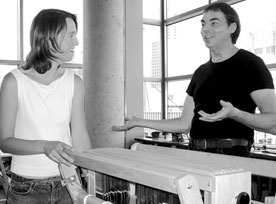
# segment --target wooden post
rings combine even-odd
[[[76,170],[76,166],[73,166],[69,167],[62,164],[58,166],[59,167],[63,180],[62,182],[67,188],[74,203],[77,204],[112,204],[111,202],[105,201],[98,198],[91,194],[89,194],[86,192],[84,190],[81,185],[80,179],[78,174]]]
[[[199,188],[197,181],[193,176],[187,175],[186,176],[176,179],[175,182],[177,189],[178,194],[181,204],[203,204]]]

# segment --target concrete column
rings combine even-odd
[[[85,109],[87,117],[87,124],[93,148],[104,147],[125,147],[125,133],[115,133],[111,131],[111,125],[122,124],[125,116],[124,112],[125,104],[125,90],[124,88],[125,78],[125,6],[123,0],[84,0],[84,82],[86,95],[85,104]]]

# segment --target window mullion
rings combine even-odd
[[[161,59],[161,115],[162,119],[165,119],[167,114],[166,115],[167,110],[166,106],[167,102],[166,100],[167,92],[165,77],[166,77],[166,53],[166,39],[165,41],[166,36],[165,21],[165,1],[167,0],[160,0],[160,17],[161,21],[160,28],[160,39]]]
[[[17,24],[17,31],[18,29],[17,36],[17,59],[19,60],[20,64],[20,66],[22,66],[24,61],[23,56],[24,56],[23,49],[23,0],[17,0],[18,5],[17,6],[17,13],[18,17]]]

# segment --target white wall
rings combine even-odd
[[[131,116],[143,117],[143,25],[142,0],[126,0],[126,115]],[[133,143],[135,137],[140,137],[144,134],[142,128],[136,128],[127,132],[127,148]]]

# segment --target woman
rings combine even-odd
[[[74,47],[78,45],[78,41],[76,37],[77,31],[77,23],[76,16],[65,11],[54,9],[48,9],[40,11],[32,23],[30,35],[31,50],[26,60],[26,64],[22,68],[16,69],[7,74],[2,83],[0,95],[0,147],[3,152],[8,152],[12,154],[11,175],[11,179],[10,188],[8,194],[8,203],[32,204],[33,203],[72,203],[66,188],[61,186],[58,164],[70,165],[74,160],[64,152],[65,149],[82,151],[90,149],[91,145],[86,125],[84,106],[84,91],[82,80],[70,70],[61,68],[61,64],[72,60],[74,53]]]

